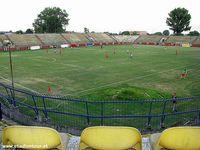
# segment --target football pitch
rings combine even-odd
[[[147,91],[140,94],[145,96],[138,97],[128,91],[126,99],[158,99],[171,98],[172,93],[176,92],[179,97],[186,97],[200,95],[200,48],[194,48],[170,47],[135,45],[114,45],[110,46],[105,46],[101,49],[99,46],[95,47],[90,47],[68,48],[62,50],[56,49],[29,51],[24,51],[12,52],[14,79],[15,86],[24,89],[42,94],[46,94],[82,99],[92,99],[96,100],[105,99],[119,99],[124,97],[116,96],[123,89],[137,89],[134,91]],[[9,63],[9,56],[7,52],[2,52],[0,55],[0,82],[11,84],[10,68]],[[181,73],[186,67],[188,74],[187,79],[181,79]]]

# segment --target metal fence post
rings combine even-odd
[[[0,119],[1,121],[3,117],[1,116],[3,116],[2,113],[1,102],[0,104]]]
[[[32,94],[32,98],[34,103],[35,108],[34,109],[37,117],[39,114],[38,109],[36,103],[35,98]]]
[[[101,102],[101,125],[103,125],[103,114],[104,116],[103,109],[104,109],[103,102]]]
[[[151,128],[151,124],[150,124],[152,116],[151,118],[152,105],[152,101],[150,104],[149,114],[148,115],[147,128],[151,129],[149,128]]]
[[[47,119],[48,119],[46,107],[45,100],[43,96],[42,98],[44,109],[44,111],[43,111],[46,118]]]
[[[85,105],[86,103],[86,107],[87,119],[87,123],[89,126],[90,122],[89,113],[88,106],[88,102],[86,100]]]
[[[198,123],[200,126],[200,111],[198,114]]]
[[[11,96],[11,99],[10,101],[12,105],[14,105],[14,99],[11,89],[9,89],[11,94],[10,98]]]
[[[8,103],[12,104],[12,99],[11,101],[9,97],[11,97],[9,94],[7,87],[3,87],[6,89],[7,97],[9,98],[5,98],[10,102]]]
[[[164,115],[167,101],[165,101],[163,107],[162,114],[160,122],[160,128],[164,128],[164,123],[165,115]]]

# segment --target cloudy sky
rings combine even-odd
[[[138,30],[147,31],[151,33],[168,29],[165,22],[169,12],[173,9],[179,7],[184,7],[189,10],[192,17],[191,22],[192,29],[200,31],[200,1],[198,0],[0,0],[0,20],[0,31],[7,31],[11,30],[13,31],[22,30],[24,31],[28,28],[33,28],[32,24],[37,17],[38,14],[46,7],[59,7],[66,10],[69,15],[70,20],[66,30],[70,31],[83,32],[84,27],[90,28],[90,31],[101,32],[113,32],[118,33],[125,30]]]

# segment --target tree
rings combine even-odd
[[[30,29],[27,29],[25,33],[28,34],[32,34],[33,32],[33,30],[29,28]]]
[[[167,36],[171,35],[170,34],[169,30],[164,30],[163,33],[163,35]]]
[[[198,31],[191,31],[191,33],[190,31],[188,35],[191,36],[199,36],[200,34]]]
[[[68,16],[68,15],[65,10],[61,10],[60,8],[56,7],[50,8],[52,7],[47,7],[49,8],[46,8],[38,15],[33,24],[34,29],[36,33],[56,33],[65,32],[65,28],[68,24],[69,21]]]
[[[125,35],[130,35],[130,32],[128,31],[124,31],[120,34]]]
[[[108,33],[111,35],[118,35],[118,33]]]
[[[161,32],[157,32],[152,35],[162,35],[162,33]]]
[[[21,30],[19,30],[14,33],[18,34],[23,34],[23,31]]]
[[[189,26],[190,24],[191,16],[188,11],[187,9],[183,8],[176,8],[173,10],[168,14],[169,16],[166,21],[167,24],[170,28],[170,30],[173,30],[174,34],[177,35],[181,34],[183,31],[187,31],[191,29],[191,26]]]

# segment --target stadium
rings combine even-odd
[[[86,30],[84,32],[36,33],[22,34],[13,33],[5,34],[0,34],[0,88],[1,120],[1,142],[4,149],[11,147],[25,149],[67,149],[71,150],[82,149],[111,149],[115,150],[122,149],[200,149],[199,141],[200,135],[200,77],[199,73],[200,67],[200,36],[186,35],[168,35],[146,34],[140,31],[136,34],[118,34],[112,34],[108,32],[90,32]]]

